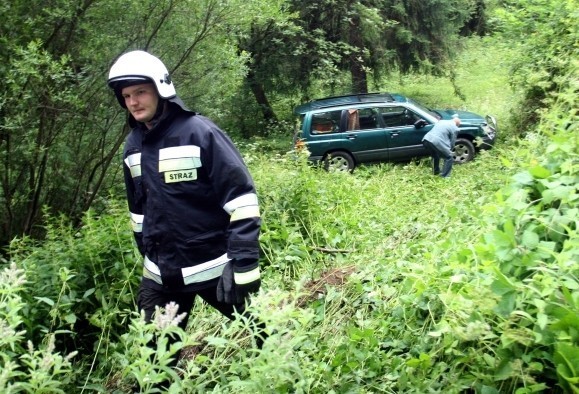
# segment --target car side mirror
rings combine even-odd
[[[415,122],[414,123],[414,127],[418,129],[423,127],[427,125],[428,124],[424,119],[420,119]]]

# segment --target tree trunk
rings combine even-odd
[[[254,76],[254,72],[250,70],[247,75],[247,80],[251,90],[262,112],[264,120],[267,122],[277,122],[277,118],[271,106],[270,105],[262,85],[258,82]]]
[[[353,15],[351,19],[348,40],[349,38],[349,44],[355,49],[349,56],[349,66],[352,79],[352,85],[353,93],[368,93],[367,78],[367,74],[364,68],[363,53],[364,55],[364,45],[360,26],[361,22],[358,15]]]

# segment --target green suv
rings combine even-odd
[[[301,128],[296,137],[296,144],[298,148],[306,146],[310,154],[310,160],[323,163],[326,170],[343,171],[351,171],[360,163],[391,161],[403,161],[428,155],[422,144],[422,138],[439,119],[450,119],[456,114],[462,120],[454,151],[455,162],[462,163],[472,160],[478,150],[493,147],[498,127],[495,118],[488,115],[484,117],[474,113],[460,110],[434,110],[402,95],[387,93],[371,93],[318,99],[296,107],[294,112],[301,118]]]

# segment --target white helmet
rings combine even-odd
[[[176,91],[166,67],[158,58],[144,51],[138,50],[126,53],[119,57],[110,69],[108,80],[108,84],[114,91],[121,106],[127,108],[121,93],[123,88],[129,86],[141,83],[151,82],[155,84],[158,93],[161,98],[168,99],[176,96]]]

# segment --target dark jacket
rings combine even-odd
[[[229,138],[211,120],[187,110],[177,98],[177,103],[169,102],[167,110],[154,128],[149,130],[142,124],[138,124],[132,119],[133,128],[127,138],[123,153],[125,181],[134,234],[139,250],[145,257],[143,276],[150,280],[149,286],[174,290],[193,290],[205,287],[219,277],[226,262],[231,259],[237,259],[256,266],[259,255],[258,241],[260,226],[259,210],[253,181],[238,151]]]

